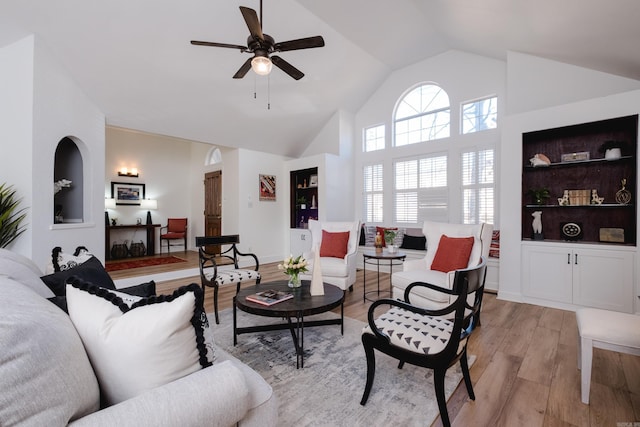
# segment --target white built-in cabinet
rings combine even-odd
[[[634,258],[635,248],[614,246],[604,246],[535,242],[522,243],[522,293],[529,299],[536,299],[557,303],[560,307],[573,305],[584,306],[631,313],[634,305]]]
[[[290,228],[290,254],[291,254],[296,256],[312,250],[311,234],[308,229],[304,229]]]

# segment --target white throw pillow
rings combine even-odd
[[[66,293],[69,315],[82,340],[99,382],[104,404],[112,405],[128,399],[151,389],[173,381],[210,365],[202,320],[204,316],[202,290],[196,283],[180,288],[170,295],[141,298],[130,306],[115,292],[77,279],[67,285]]]

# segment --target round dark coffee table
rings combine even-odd
[[[293,338],[296,354],[296,368],[304,367],[304,328],[309,327],[329,325],[341,325],[341,334],[343,334],[344,327],[343,322],[344,314],[343,309],[344,291],[335,286],[324,283],[324,295],[314,297],[310,293],[310,281],[302,281],[302,287],[294,289],[289,288],[286,280],[267,282],[241,289],[234,298],[233,313],[234,347],[237,343],[237,336],[241,334],[277,330],[289,329]],[[237,314],[236,309],[259,316],[286,318],[287,323],[241,327],[237,327]],[[246,296],[259,292],[271,290],[290,292],[295,296],[293,298],[268,306],[246,300]],[[304,321],[305,317],[329,311],[339,306],[341,307],[341,314],[339,319],[316,320]]]

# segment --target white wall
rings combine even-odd
[[[239,150],[238,173],[237,177],[238,187],[237,209],[236,214],[239,220],[238,229],[231,232],[240,234],[240,250],[248,252],[252,252],[257,255],[261,263],[265,263],[281,261],[285,253],[285,239],[281,230],[288,228],[289,218],[289,201],[290,197],[289,188],[286,184],[288,177],[283,171],[282,167],[285,157],[247,150]],[[272,175],[276,176],[276,201],[259,201],[259,174]]]
[[[534,56],[516,52],[508,52],[507,57],[508,70],[507,77],[508,97],[506,110],[508,114],[516,114],[557,105],[561,105],[633,90],[640,89],[640,81],[634,80],[558,62]]]
[[[640,113],[640,90],[617,93],[621,78],[597,72],[589,75],[589,70],[582,69],[579,74],[584,90],[588,92],[590,86],[609,87],[615,94],[557,105],[560,96],[551,96],[548,101],[551,105],[544,108],[508,115],[502,126],[501,159],[500,169],[503,177],[500,188],[501,196],[501,246],[499,298],[516,301],[523,301],[521,286],[521,206],[522,142],[522,133],[636,114]],[[541,69],[546,70],[547,86],[555,89],[568,99],[574,99],[576,95],[573,90],[580,92],[580,87],[576,84],[577,74],[567,72],[567,67],[574,68],[565,64],[555,63],[555,68],[546,60],[541,59]],[[517,55],[509,57],[516,63],[509,63],[509,75],[520,73],[521,79],[510,78],[510,82],[518,87],[508,88],[509,92],[528,92],[527,88],[531,80],[528,75],[532,73],[521,71],[525,69],[537,70],[536,61],[528,56]],[[519,107],[540,105],[541,97],[529,104],[524,101],[518,103]],[[565,82],[572,90],[562,91]]]
[[[22,199],[21,207],[26,208],[27,217],[24,224],[27,225],[26,231],[7,248],[29,257],[32,257],[33,215],[33,167],[32,163],[33,151],[32,141],[33,125],[33,81],[34,41],[33,37],[29,37],[4,48],[0,49],[0,146],[3,154],[0,158],[0,183],[12,185]]]
[[[320,191],[322,195],[320,214],[323,220],[332,221],[349,221],[356,218],[353,205],[355,185],[345,185],[345,183],[354,183],[354,142],[355,138],[354,131],[354,115],[342,110],[336,112],[314,139],[301,158],[313,158],[318,159],[316,164],[308,167],[313,167],[322,164],[319,178],[321,183]],[[296,166],[295,169],[303,169],[303,167]]]
[[[104,177],[104,116],[69,76],[68,72],[52,57],[45,46],[35,36],[31,36],[2,49],[0,79],[5,86],[2,93],[8,96],[0,98],[1,120],[7,134],[3,139],[3,164],[8,166],[2,170],[2,181],[15,182],[30,210],[28,231],[12,249],[30,257],[43,269],[49,261],[52,247],[59,246],[70,252],[77,246],[82,245],[89,247],[99,258],[104,259],[103,208],[104,204],[102,192]],[[58,142],[67,136],[77,143],[83,158],[84,172],[84,224],[53,224],[53,175],[55,150]]]

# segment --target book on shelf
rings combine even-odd
[[[248,295],[245,300],[268,306],[293,298],[293,294],[288,292],[273,290],[266,290],[254,294]]]

